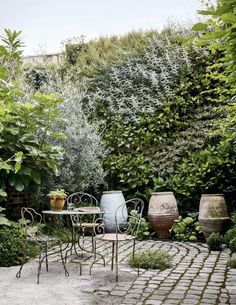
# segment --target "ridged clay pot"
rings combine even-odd
[[[202,228],[203,233],[205,238],[207,238],[212,232],[220,233],[224,232],[228,222],[229,222],[229,218],[227,210],[227,207],[224,199],[223,194],[202,194],[199,207],[199,222]]]
[[[165,239],[169,238],[169,231],[171,228],[173,224],[175,219],[177,219],[179,215],[178,211],[177,202],[173,193],[174,192],[156,192],[151,194],[151,197],[149,203],[148,214],[148,218],[151,225],[153,229],[158,235],[159,239]]]

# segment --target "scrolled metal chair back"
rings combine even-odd
[[[21,209],[21,218],[22,216],[21,222],[23,233],[27,238],[27,236],[31,236],[34,234],[36,234],[37,233],[32,230],[33,225],[40,224],[42,223],[42,215],[34,210],[33,208],[23,207]]]
[[[116,229],[116,233],[123,233],[137,237],[135,236],[137,236],[141,221],[143,211],[144,207],[144,203],[142,199],[138,198],[134,198],[129,200],[128,200],[124,203],[118,207],[115,213]]]
[[[97,207],[98,205],[98,200],[92,195],[87,193],[81,192],[77,192],[68,196],[66,202],[68,207],[71,204],[73,204],[75,208],[84,207]],[[72,224],[76,224],[82,220],[81,216],[75,215],[71,215],[71,218]],[[83,217],[86,218],[90,218],[87,216]],[[94,220],[89,220],[92,221]]]
[[[93,195],[86,193],[81,192],[77,192],[72,194],[67,197],[67,203],[74,203],[76,207],[77,206],[79,207],[86,206],[98,206],[98,201]]]

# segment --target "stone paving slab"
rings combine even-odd
[[[94,265],[91,276],[89,273],[90,259],[83,266],[83,276],[79,275],[79,265],[71,256],[66,262],[71,276],[65,278],[62,267],[56,255],[49,264],[50,269],[48,273],[43,269],[40,279],[40,284],[36,285],[37,265],[35,260],[28,263],[24,266],[21,279],[14,278],[19,267],[0,268],[0,305],[55,305],[68,305],[72,304],[83,305],[101,304],[106,305],[123,305],[127,304],[144,305],[203,305],[207,304],[220,305],[225,304],[236,305],[236,269],[228,269],[227,263],[232,253],[225,247],[222,252],[208,250],[206,244],[196,243],[167,242],[151,240],[147,241],[137,242],[136,250],[160,249],[168,251],[173,257],[172,267],[163,271],[157,270],[140,270],[138,275],[136,270],[130,268],[127,264],[127,258],[132,251],[132,244],[127,242],[120,247],[119,268],[119,282],[115,283],[115,274],[110,269],[111,258],[108,254],[108,265],[104,268],[100,260]],[[97,249],[103,253],[110,252],[109,244],[105,250],[102,245]],[[88,237],[85,241],[86,248],[91,245]]]

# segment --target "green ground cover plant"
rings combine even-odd
[[[134,254],[134,257],[130,257],[128,262],[130,266],[135,268],[152,269],[158,269],[162,270],[172,267],[171,262],[172,256],[167,253],[166,251],[160,250],[147,250],[145,251],[139,251]]]
[[[236,212],[234,211],[231,215],[230,219],[231,217],[231,221],[234,227],[236,227]]]
[[[63,225],[58,226],[51,224],[52,225],[47,224],[43,229],[43,234],[54,236],[55,236],[59,238],[64,242],[72,242],[72,238],[71,229],[63,226]]]
[[[25,261],[25,255],[27,260],[31,257],[35,257],[38,253],[38,248],[33,244],[31,244],[25,241],[22,237],[21,232],[19,228],[11,227],[5,227],[5,226],[0,228],[0,266],[3,267],[7,267],[16,265],[20,265],[21,263]]]

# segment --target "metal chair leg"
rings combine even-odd
[[[21,273],[24,263],[22,263],[19,270],[16,275],[16,278],[20,278],[21,277]]]
[[[46,265],[46,271],[48,272],[49,271],[48,266],[48,246],[49,245],[45,244],[45,253],[46,259],[45,257]]]
[[[115,246],[115,257],[116,271],[116,282],[118,282],[118,241],[116,241]]]
[[[91,274],[93,265],[95,264],[96,258],[96,239],[94,242],[94,255],[93,255],[94,257],[93,261],[90,267],[90,272],[89,272],[91,276]]]
[[[136,242],[134,238],[133,243],[133,251],[132,256],[134,259],[135,250]]]
[[[43,259],[41,259],[41,250],[40,248],[39,258],[38,269],[37,280],[37,284],[39,284],[39,280],[41,269],[41,267]]]
[[[113,270],[114,264],[114,253],[115,243],[116,242],[112,241],[112,257],[111,266],[111,270]]]
[[[25,263],[26,263],[27,259],[26,253],[27,253],[26,245],[24,243],[23,245],[23,260],[21,264],[20,268],[16,275],[16,278],[20,278],[21,276],[21,272]]]

